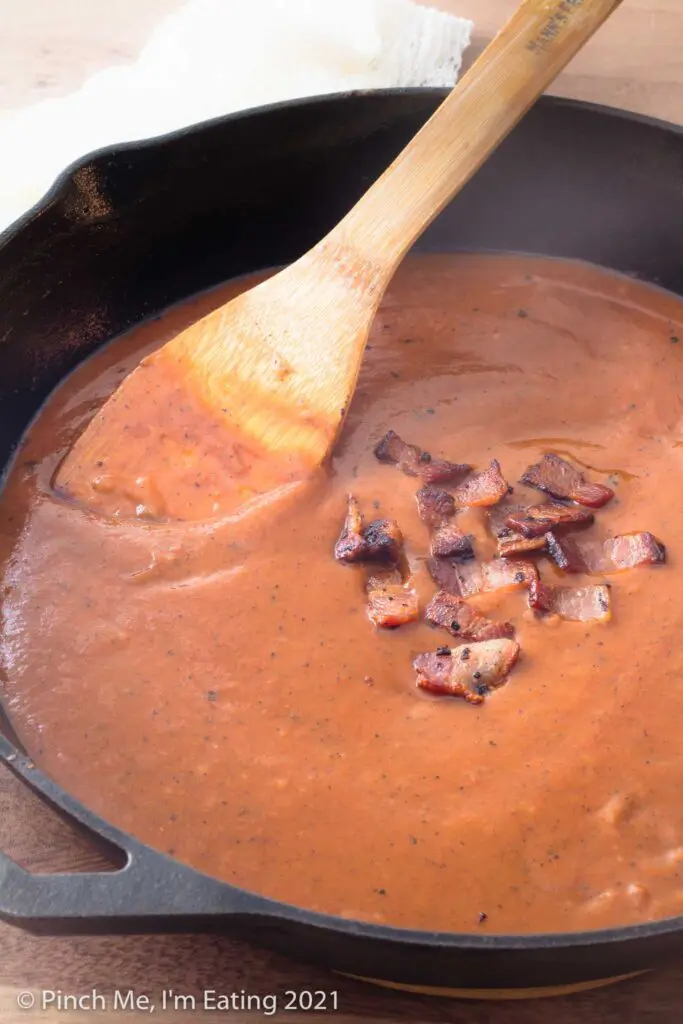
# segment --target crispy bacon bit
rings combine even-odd
[[[594,521],[594,514],[582,508],[577,508],[554,502],[549,502],[530,506],[521,514],[512,513],[505,520],[506,525],[526,538],[534,538],[545,535],[549,531],[564,527],[586,525]]]
[[[432,625],[443,628],[463,643],[514,637],[514,627],[510,622],[496,623],[479,612],[461,598],[440,590],[431,600],[425,611],[425,619]]]
[[[579,539],[571,537],[558,538],[552,533],[548,535],[548,552],[559,568],[569,573],[606,573],[624,570],[645,564],[660,564],[666,561],[666,548],[650,532],[635,532],[622,535],[602,541],[590,538]]]
[[[337,561],[348,564],[352,564],[365,561],[379,561],[395,563],[399,561],[403,545],[403,537],[396,521],[386,519],[373,521],[365,529],[357,500],[349,494],[347,515],[340,535],[335,545],[334,554]]]
[[[491,508],[486,512],[486,516],[489,528],[494,538],[498,540],[508,536],[514,532],[507,524],[508,517],[518,514],[522,514],[524,510],[523,506],[517,505],[511,505],[507,503],[502,503]]]
[[[547,586],[539,580],[530,584],[528,602],[531,608],[541,613],[554,613],[566,620],[583,622],[590,621],[609,621],[611,617],[611,603],[610,588],[605,585],[591,586],[580,588],[571,588]]]
[[[375,449],[375,456],[381,462],[396,465],[403,469],[404,463],[410,466],[416,465],[422,453],[418,446],[408,445],[394,430],[389,430],[377,445]],[[409,475],[417,475],[416,472]]]
[[[368,600],[367,610],[370,619],[378,627],[393,629],[417,619],[419,612],[418,597],[416,591],[411,587],[402,583],[400,573],[396,571],[379,575],[374,575],[369,578],[366,585]]]
[[[399,561],[403,545],[403,537],[400,529],[396,521],[383,519],[374,521],[368,525],[363,534],[363,539],[366,549],[366,561],[384,561],[394,563]]]
[[[523,484],[541,490],[555,498],[572,500],[579,504],[599,509],[614,497],[614,491],[605,485],[592,483],[586,480],[583,474],[568,462],[554,454],[545,454],[539,463],[529,466],[519,481]]]
[[[524,505],[510,505],[506,502],[503,503],[487,510],[486,515],[486,520],[488,524],[488,528],[492,533],[497,541],[504,537],[508,537],[513,531],[507,523],[508,518],[512,515],[521,515],[524,510]]]
[[[586,557],[591,559],[600,555],[603,545],[601,541],[591,539],[585,540],[580,546],[576,538],[568,537],[560,538],[551,532],[547,536],[547,549],[550,556],[560,569],[566,572],[573,573],[590,572]]]
[[[446,460],[436,459],[431,459],[427,462],[421,461],[417,475],[427,484],[435,484],[452,483],[461,478],[471,471],[471,466],[468,464],[457,464]]]
[[[378,461],[398,466],[406,475],[418,477],[426,483],[441,483],[454,482],[471,470],[471,466],[433,458],[428,452],[424,452],[417,446],[407,444],[391,429],[378,444],[375,449],[375,455]]]
[[[447,491],[430,486],[425,486],[416,493],[416,499],[419,517],[431,528],[436,528],[444,524],[446,520],[454,515],[456,507],[453,497]]]
[[[497,460],[493,459],[485,471],[475,474],[467,479],[454,490],[453,497],[456,505],[464,507],[493,506],[509,493],[509,486],[502,475],[500,465]]]
[[[507,537],[498,539],[498,555],[505,558],[518,555],[541,551],[545,550],[547,543],[546,536],[542,536],[531,538],[526,538],[511,531]]]
[[[507,525],[508,518],[514,515],[520,515],[524,513],[523,507],[504,504],[492,508],[487,514],[489,529],[498,542],[498,549],[497,553],[499,557],[508,557],[542,550],[546,547],[545,537],[526,538]]]
[[[465,559],[474,557],[473,536],[465,534],[455,522],[449,521],[456,511],[455,503],[451,495],[443,490],[428,486],[419,490],[416,495],[419,516],[432,529],[431,554],[440,557],[457,557]]]
[[[346,518],[340,535],[335,545],[334,552],[335,559],[340,562],[349,564],[361,561],[365,556],[365,545],[363,537],[363,521],[358,502],[352,495],[348,495],[348,508]]]
[[[438,528],[433,534],[430,547],[431,554],[435,557],[452,557],[464,561],[474,558],[474,537],[463,532],[456,522],[449,522]]]
[[[430,557],[427,562],[427,566],[430,574],[439,587],[449,593],[456,594],[460,594],[459,579],[459,574],[460,565],[457,559],[448,558]]]
[[[528,587],[533,580],[538,578],[538,571],[532,563],[523,560],[501,559],[492,560],[478,565],[461,566],[460,591],[462,596],[470,596],[477,593],[501,590],[512,590]]]
[[[643,531],[620,535],[605,542],[605,554],[618,570],[626,569],[645,564],[663,564],[666,560],[666,547],[650,533]]]
[[[416,682],[417,686],[434,694],[464,698],[470,704],[481,704],[490,690],[501,686],[519,657],[520,649],[517,643],[510,639],[492,639],[453,649],[449,656],[431,653],[419,654],[412,663],[417,675]]]
[[[460,564],[452,559],[430,558],[427,563],[431,576],[444,591],[464,597],[468,597],[478,593],[502,590],[512,590],[528,587],[532,581],[538,578],[538,571],[532,563],[522,560],[500,558],[479,564],[474,563]]]

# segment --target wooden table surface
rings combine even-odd
[[[143,1021],[150,1015],[112,1013],[29,1011],[16,1004],[22,991],[60,990],[70,995],[128,989],[157,998],[163,989],[196,996],[205,989],[278,997],[288,989],[338,990],[338,1024],[364,1020],[443,1021],[476,1024],[543,1024],[551,1014],[555,1024],[671,1024],[683,1016],[683,963],[615,987],[559,1000],[485,1005],[388,993],[246,947],[229,939],[212,937],[33,938],[7,925],[0,925],[0,1023],[9,1024],[36,1019],[72,1024],[90,1019]],[[159,18],[180,6],[179,0],[7,0],[0,0],[0,111],[70,91],[100,66],[133,59]],[[555,85],[554,92],[628,108],[683,123],[683,0],[625,0],[622,7]],[[101,863],[87,844],[4,771],[0,773],[0,842],[21,863],[38,871],[91,869]],[[515,0],[437,0],[437,5],[472,18],[477,27],[470,60],[516,5]],[[200,1012],[155,1013],[154,1020],[180,1022],[204,1019]],[[283,1013],[291,1021],[309,1020],[313,1014]],[[228,1019],[245,1021],[248,1015],[233,1011]]]

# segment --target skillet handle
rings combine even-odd
[[[270,918],[277,916],[277,903],[231,886],[180,863],[112,827],[68,795],[0,734],[0,760],[42,799],[97,838],[111,844],[125,854],[125,863],[119,870],[82,873],[34,874],[21,867],[4,853],[0,852],[0,917],[34,932],[143,932],[163,930],[188,931],[215,926],[221,918],[253,917]]]

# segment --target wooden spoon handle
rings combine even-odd
[[[533,103],[622,0],[525,0],[477,61],[426,124],[331,234],[361,255],[380,275],[390,275],[409,247],[450,200],[462,188]]]

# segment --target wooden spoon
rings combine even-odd
[[[304,477],[323,462],[334,444],[352,397],[371,324],[393,272],[412,243],[475,172],[536,99],[617,6],[621,0],[526,0],[440,107],[387,170],[336,227],[311,250],[293,264],[200,320],[140,363],[96,415],[56,472],[56,490],[108,515],[169,519],[198,519],[233,511],[252,496]]]

